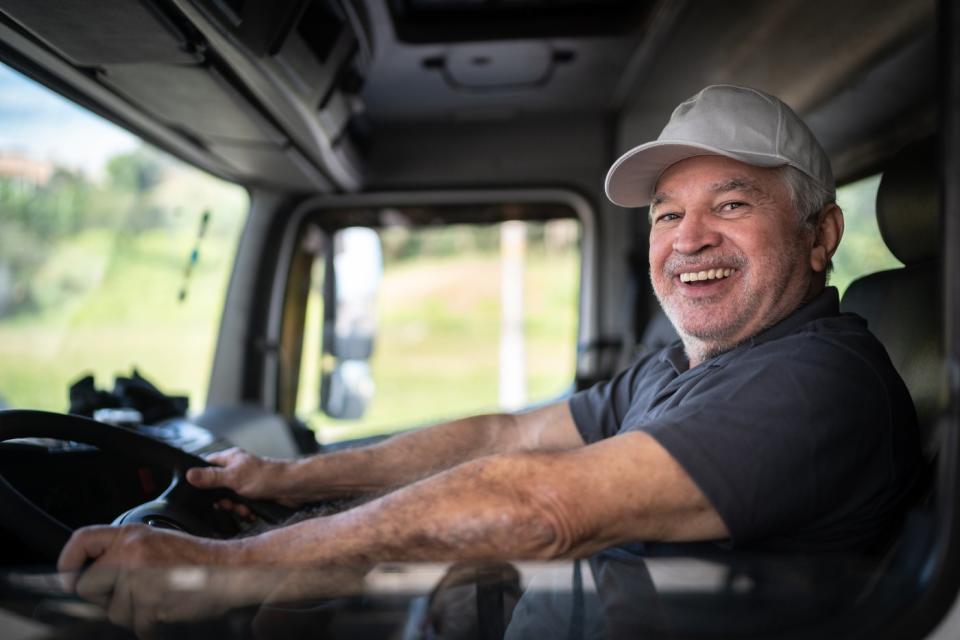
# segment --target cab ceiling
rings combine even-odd
[[[744,0],[717,2],[670,0],[217,0],[0,0],[0,43],[3,59],[178,155],[230,180],[286,191],[319,192],[352,191],[431,176],[443,183],[445,167],[457,167],[457,154],[472,153],[480,182],[497,183],[497,166],[509,166],[513,181],[524,179],[522,163],[475,162],[478,153],[493,158],[524,153],[513,133],[534,128],[541,158],[575,153],[584,136],[604,136],[608,156],[658,133],[674,105],[710,82],[746,84],[777,94],[804,115],[826,144],[841,177],[858,175],[900,141],[934,126],[935,58],[934,1],[860,0]],[[413,175],[405,157],[423,168],[423,175]],[[550,167],[537,166],[539,179]]]

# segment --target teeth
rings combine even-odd
[[[692,272],[679,274],[681,282],[688,282],[701,281],[726,278],[730,276],[734,271],[734,269],[725,268],[727,269],[720,268],[722,269],[711,269],[707,271]]]

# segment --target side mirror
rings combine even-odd
[[[364,415],[366,408],[373,396],[375,388],[368,362],[360,360],[338,361],[330,372],[322,374],[321,383],[321,406],[324,412],[332,418],[344,420],[358,420]]]
[[[328,252],[324,285],[323,368],[321,379],[321,409],[329,416],[336,419],[360,419],[374,394],[374,383],[368,362],[373,353],[376,334],[377,297],[383,270],[382,248],[378,234],[370,228],[352,227],[335,232],[333,239],[333,251]]]

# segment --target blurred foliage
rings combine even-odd
[[[882,175],[878,174],[841,187],[837,191],[837,202],[844,212],[845,228],[839,248],[833,259],[834,269],[829,283],[837,287],[842,294],[853,280],[863,275],[883,270],[901,267],[902,263],[888,250],[880,235],[875,213],[876,195]]]
[[[394,263],[426,256],[448,256],[478,251],[483,252],[498,251],[500,241],[500,229],[498,225],[481,226],[477,225],[451,225],[443,227],[432,227],[425,229],[413,229],[401,226],[384,228],[380,233],[385,263]]]
[[[96,374],[100,385],[108,388],[116,374],[128,375],[135,366],[164,390],[189,394],[193,408],[203,405],[230,267],[249,202],[242,188],[220,181],[145,146],[109,159],[98,178],[55,167],[47,181],[33,182],[17,177],[0,178],[0,392],[12,406],[65,411],[67,387],[86,372]],[[199,237],[204,211],[212,214],[203,237]],[[195,248],[198,258],[187,279],[186,267]],[[183,287],[189,294],[182,300],[177,296]]]
[[[108,161],[106,167],[112,187],[137,194],[146,193],[162,181],[165,169],[169,164],[164,157],[147,147],[141,147],[135,151],[115,156]]]
[[[171,214],[169,205],[152,197],[154,191],[163,181],[172,161],[151,148],[144,146],[131,152],[115,156],[108,163],[106,180],[95,181],[82,173],[56,166],[47,182],[35,182],[19,176],[0,176],[0,316],[36,311],[41,303],[55,304],[60,296],[37,290],[37,276],[59,243],[93,229],[113,229],[132,234],[169,225]],[[57,284],[46,281],[45,285],[63,288],[65,294],[76,287],[78,282],[69,280]]]
[[[440,257],[479,253],[496,253],[500,251],[501,229],[499,224],[476,225],[453,224],[444,226],[417,228],[398,226],[387,227],[379,231],[383,250],[384,262],[388,264],[428,257]],[[530,223],[526,224],[527,242],[531,250],[536,251],[545,247],[551,250],[567,250],[577,245],[578,240],[577,225],[568,220],[559,219],[543,223]]]

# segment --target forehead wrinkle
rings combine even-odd
[[[725,193],[733,191],[739,191],[753,194],[760,197],[769,198],[770,196],[759,184],[756,180],[746,177],[735,177],[730,179],[714,183],[708,187],[708,191],[715,193]]]

